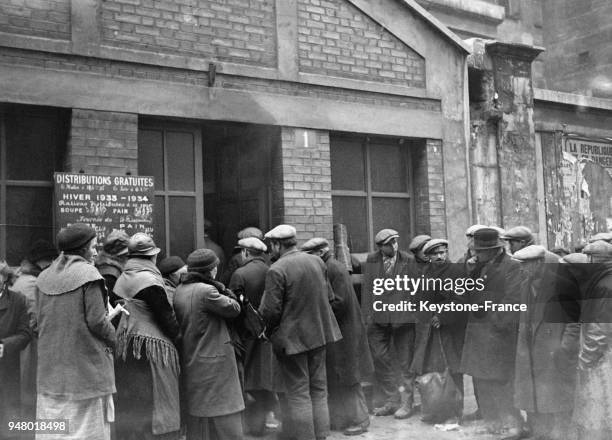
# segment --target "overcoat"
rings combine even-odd
[[[524,274],[521,292],[521,302],[527,305],[527,311],[520,312],[519,333],[517,343],[516,370],[514,386],[515,392],[514,398],[516,407],[529,412],[550,413],[569,411],[573,408],[573,400],[576,377],[576,371],[580,326],[578,322],[549,322],[546,318],[546,309],[552,306],[551,302],[559,300],[556,296],[557,287],[556,278],[557,264],[545,264],[536,275]]]
[[[461,361],[461,371],[478,379],[506,381],[513,379],[516,353],[516,344],[518,329],[518,313],[480,310],[476,312],[469,312]],[[491,301],[496,304],[515,304],[520,302],[520,263],[511,259],[509,255],[504,252],[485,265],[478,265],[472,276],[483,280],[484,290],[480,292],[471,293],[470,297],[476,302]]]
[[[328,252],[323,258],[326,264],[328,275],[334,294],[334,299],[331,304],[343,338],[339,341],[329,345],[326,351],[327,355],[327,374],[330,387],[335,385],[351,386],[368,379],[373,373],[374,369],[366,332],[357,298],[353,288],[349,272],[343,264],[331,257]]]
[[[235,413],[244,409],[244,405],[234,350],[230,342],[230,336],[226,320],[238,316],[241,307],[235,300],[220,294],[214,286],[200,282],[189,272],[178,287],[174,299],[174,307],[183,335],[180,346],[184,387],[187,393],[187,408],[190,415],[197,417],[216,417]]]
[[[337,341],[342,337],[330,305],[333,294],[327,278],[327,270],[323,261],[318,257],[294,249],[286,252],[271,266],[266,276],[265,289],[259,311],[271,329],[270,335],[275,351],[289,355],[297,354],[312,350]]]

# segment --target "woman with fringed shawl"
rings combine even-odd
[[[110,440],[114,411],[112,395],[115,391],[115,382],[112,350],[116,341],[115,330],[111,323],[103,298],[104,286],[103,278],[93,264],[96,254],[96,231],[86,224],[74,224],[61,230],[57,236],[58,249],[63,252],[39,276],[36,283],[39,292],[35,309],[35,316],[38,332],[38,359],[37,380],[38,386],[37,419],[56,420],[63,419],[68,421],[69,432],[56,435],[36,434],[36,439],[79,439]]]
[[[132,236],[128,243],[128,260],[121,275],[116,281],[114,293],[125,300],[125,307],[129,314],[123,314],[117,329],[117,424],[116,429],[118,437],[123,440],[160,439],[175,439],[179,437],[180,421],[179,396],[179,356],[174,344],[178,338],[180,330],[172,308],[167,299],[162,276],[155,264],[159,250],[149,235],[138,233]]]

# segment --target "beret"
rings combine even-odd
[[[546,250],[543,246],[539,245],[530,245],[521,249],[513,254],[512,257],[513,258],[520,261],[527,261],[537,259],[543,259],[546,255]]]
[[[142,232],[140,232],[135,234],[129,239],[128,244],[128,256],[151,256],[156,255],[162,250],[156,246],[153,240],[150,236]]]
[[[292,238],[296,236],[296,230],[293,226],[287,225],[282,224],[277,226],[265,234],[265,238],[278,240]]]
[[[476,224],[467,228],[465,235],[469,237],[472,237],[476,231],[487,227],[486,225]]]
[[[163,259],[159,264],[159,269],[162,275],[166,276],[185,266],[185,262],[181,258],[177,256],[171,256]]]
[[[262,232],[259,228],[253,227],[247,227],[238,232],[237,236],[238,240],[239,240],[250,237],[254,237],[260,240],[264,239],[263,238],[263,234]]]
[[[115,229],[106,237],[104,242],[103,249],[108,253],[112,255],[117,255],[117,256],[126,254],[128,251],[128,246],[129,238],[128,234],[124,231]]]
[[[429,241],[424,244],[423,249],[423,253],[427,254],[431,251],[440,246],[447,246],[448,248],[448,241],[444,239],[433,239]]]
[[[215,252],[209,249],[203,248],[194,250],[187,258],[188,270],[192,271],[203,272],[207,272],[211,270],[218,265],[220,261]]]
[[[560,261],[562,263],[575,264],[579,264],[588,263],[588,258],[586,254],[580,253],[571,253],[561,258]]]
[[[329,241],[324,238],[316,237],[309,240],[302,245],[300,249],[305,252],[311,252],[319,250],[329,246]]]
[[[432,238],[428,235],[416,235],[412,240],[409,246],[409,250],[413,252],[417,251],[427,242]]]
[[[54,259],[58,256],[58,252],[54,246],[50,243],[45,240],[39,239],[34,242],[30,248],[28,254],[27,258],[31,263],[35,263],[41,260],[48,258]]]
[[[590,238],[589,242],[593,242],[601,240],[610,243],[612,240],[612,232],[601,232],[594,235]]]
[[[605,242],[607,241],[600,240],[587,244],[582,251],[585,254],[606,257],[612,257],[612,244]]]
[[[375,239],[375,243],[378,245],[383,245],[393,238],[398,238],[400,234],[396,231],[392,229],[383,229],[376,234]]]
[[[493,249],[495,248],[504,247],[504,245],[499,239],[499,233],[497,229],[489,227],[485,227],[476,231],[474,234],[474,250],[480,250]]]
[[[524,226],[517,226],[510,229],[500,236],[501,238],[507,240],[532,240],[533,236],[531,230]]]
[[[96,236],[96,231],[88,225],[83,223],[76,223],[61,229],[57,235],[58,250],[63,251],[75,250],[81,248]]]
[[[260,252],[264,252],[267,250],[267,246],[258,238],[254,237],[248,237],[238,240],[238,247],[252,250]]]

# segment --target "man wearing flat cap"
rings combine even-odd
[[[244,365],[244,391],[249,393],[255,401],[246,407],[245,422],[247,431],[257,436],[264,435],[266,415],[269,411],[274,411],[276,402],[275,393],[283,391],[279,377],[279,365],[273,352],[272,345],[268,340],[256,338],[259,335],[243,334],[241,340],[245,346]],[[260,305],[265,286],[265,280],[269,267],[265,259],[266,245],[258,238],[254,236],[247,236],[238,240],[241,266],[235,269],[229,282],[229,288],[238,296],[244,296],[256,310]]]
[[[524,226],[517,226],[510,229],[500,236],[502,239],[508,242],[511,254],[513,254],[519,250],[531,245],[535,244],[534,237],[530,229]]]
[[[416,318],[411,312],[374,311],[374,302],[379,300],[385,304],[398,304],[403,300],[409,300],[413,298],[407,293],[394,288],[387,290],[381,295],[375,295],[374,284],[379,283],[381,279],[394,279],[405,276],[417,278],[418,272],[413,256],[398,249],[398,232],[392,229],[383,229],[376,234],[375,240],[378,250],[368,255],[366,259],[362,289],[362,309],[368,329],[368,337],[375,368],[375,376],[384,400],[382,405],[374,409],[374,415],[379,416],[394,415],[395,418],[402,419],[410,417],[413,413],[413,398],[415,374],[411,369],[415,347],[415,324]],[[397,375],[395,365],[400,365],[401,374]]]
[[[235,270],[244,264],[242,248],[239,244],[236,244],[233,251],[233,255],[229,259],[227,264],[221,276],[220,280],[224,285],[229,285],[231,277]],[[256,238],[263,241],[263,233],[258,227],[247,227],[237,232],[237,241],[247,238]],[[266,263],[269,263],[267,259],[266,257]],[[263,254],[264,258],[267,254]]]
[[[469,312],[461,361],[461,370],[466,374],[471,375],[478,390],[479,407],[488,429],[492,432],[500,432],[503,427],[508,429],[507,435],[504,439],[519,439],[524,435],[522,418],[513,405],[513,384],[519,316],[516,312],[483,310]],[[497,304],[520,304],[520,263],[514,260],[506,253],[498,231],[492,228],[482,228],[474,233],[475,268],[471,274],[472,278],[479,280],[485,285],[482,291],[471,291],[469,299],[475,303],[482,304],[485,300]]]
[[[329,395],[328,399],[331,424],[335,429],[344,430],[344,435],[358,435],[366,431],[369,424],[368,411],[364,394],[360,382],[369,381],[374,369],[368,343],[366,331],[362,318],[359,305],[348,270],[339,261],[332,257],[328,241],[323,238],[312,238],[302,245],[301,250],[320,257],[326,264],[328,276],[334,293],[334,299],[331,304],[343,337],[341,340],[327,347],[327,378]]]
[[[413,238],[409,246],[409,250],[414,255],[415,261],[420,270],[424,270],[429,262],[428,258],[423,251],[423,246],[432,239],[429,235],[418,235]]]
[[[329,434],[329,416],[327,400],[326,359],[326,345],[338,341],[342,337],[330,305],[333,295],[327,276],[325,264],[320,258],[297,251],[296,229],[289,225],[278,225],[264,236],[269,240],[272,257],[277,259],[266,274],[265,289],[259,310],[270,330],[269,335],[279,362],[286,392],[286,401],[281,401],[283,407],[283,434],[298,440],[308,440],[324,438]]]

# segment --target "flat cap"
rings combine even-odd
[[[444,239],[433,239],[429,241],[424,244],[423,248],[423,252],[426,254],[433,252],[435,249],[441,246],[445,246],[448,247],[448,241]]]
[[[302,245],[300,249],[305,252],[313,252],[324,248],[329,246],[329,241],[324,238],[316,237],[309,240]]]
[[[592,236],[589,241],[590,243],[601,240],[609,243],[612,242],[612,232],[601,232]]]
[[[389,241],[394,238],[398,238],[400,234],[396,231],[392,229],[383,229],[376,234],[375,239],[375,243],[378,245],[383,245],[387,243]]]
[[[600,240],[587,244],[582,251],[584,254],[596,256],[601,257],[612,257],[612,244],[605,242],[607,241]]]
[[[524,241],[533,240],[533,236],[531,230],[524,226],[517,226],[512,228],[505,232],[505,234],[501,234],[501,238],[505,240],[522,240]]]
[[[162,275],[165,276],[169,275],[185,266],[185,262],[181,258],[177,256],[171,256],[163,259],[159,264],[159,269]]]
[[[238,247],[255,251],[260,252],[264,252],[267,250],[267,246],[258,238],[254,237],[248,237],[238,240]]]
[[[481,230],[479,229],[487,228],[488,226],[480,224],[476,224],[467,228],[465,235],[469,237],[472,237],[476,231]]]
[[[429,235],[416,235],[412,240],[409,246],[409,250],[412,252],[415,252],[422,248],[425,244],[426,243],[432,239]]]
[[[571,253],[559,259],[561,263],[574,264],[581,264],[588,263],[588,258],[586,254],[580,253]]]
[[[539,245],[530,245],[521,249],[513,254],[512,257],[513,258],[520,261],[526,261],[540,259],[544,259],[546,255],[546,250],[543,246]]]
[[[278,240],[292,238],[296,236],[296,229],[290,225],[286,225],[282,224],[277,226],[265,234],[265,238]]]
[[[263,239],[263,233],[259,228],[253,227],[247,227],[238,232],[237,235],[238,240],[239,240],[250,237],[254,237],[259,239]]]

